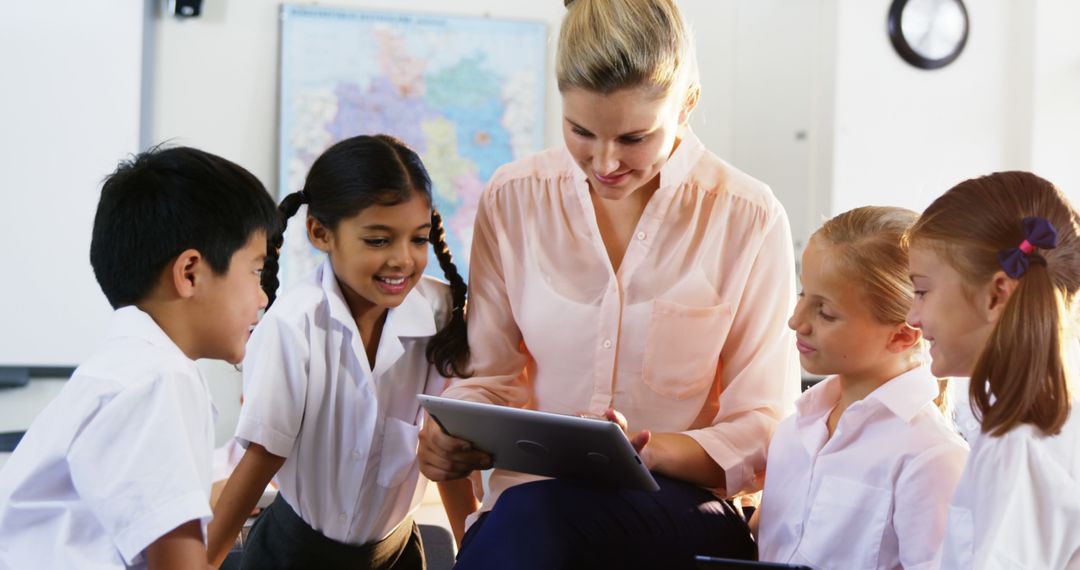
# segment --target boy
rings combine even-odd
[[[241,362],[248,336],[267,300],[259,285],[267,238],[279,222],[275,205],[260,182],[246,170],[226,160],[198,150],[182,147],[163,150],[153,149],[122,165],[105,181],[94,222],[90,258],[98,282],[115,311],[103,345],[79,367],[59,395],[38,416],[0,474],[0,568],[146,567],[207,568],[204,533],[212,513],[208,504],[214,434],[213,411],[208,389],[194,362],[201,357]]]

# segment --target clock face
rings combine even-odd
[[[966,42],[969,24],[967,12],[962,0],[894,0],[888,16],[888,26],[890,38],[899,55],[914,66],[924,69],[937,69],[950,63],[958,57]]]

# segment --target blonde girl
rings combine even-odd
[[[865,207],[845,212],[826,222],[808,241],[801,268],[802,293],[789,325],[795,332],[802,365],[809,373],[831,375],[807,391],[796,403],[796,413],[782,421],[771,443],[760,518],[759,547],[761,559],[823,568],[878,569],[930,567],[940,553],[950,495],[963,468],[968,448],[936,405],[939,382],[918,359],[920,333],[905,322],[913,298],[902,237],[917,215],[901,208]]]

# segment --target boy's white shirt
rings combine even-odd
[[[968,464],[950,502],[942,569],[1006,569],[1027,568],[1080,569],[1080,413],[1076,412],[1080,401],[1074,398],[1071,414],[1059,435],[1048,437],[1032,425],[1024,424],[997,438],[980,432],[976,437]]]
[[[839,400],[839,380],[832,376],[810,389],[796,403],[796,413],[782,421],[770,444],[758,540],[761,560],[800,564],[818,568],[870,569],[935,568],[939,562],[949,499],[964,467],[968,446],[932,402],[938,396],[938,383],[925,365],[891,379],[862,400],[850,405],[841,417],[832,438],[828,437],[826,419]]]
[[[328,260],[309,279],[286,292],[270,309],[252,334],[243,367],[245,396],[235,437],[245,446],[252,441],[287,459],[277,475],[281,495],[308,524],[332,540],[360,545],[387,537],[418,506],[428,482],[420,474],[416,453],[422,416],[416,394],[440,394],[446,382],[426,360],[425,350],[439,323],[448,321],[450,302],[448,285],[425,275],[399,306],[388,310],[372,371],[359,333]]]
[[[0,568],[145,568],[144,550],[154,541],[185,522],[198,519],[203,524],[203,537],[212,514],[209,505],[215,415],[208,388],[196,365],[172,341],[149,315],[132,306],[115,311],[104,345],[77,369],[58,396],[39,414],[0,474]]]

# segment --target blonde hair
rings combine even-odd
[[[917,212],[897,207],[866,206],[847,211],[828,220],[812,235],[824,245],[831,246],[839,256],[840,266],[844,276],[856,282],[864,293],[874,319],[884,325],[906,325],[908,313],[914,299],[914,289],[909,277],[908,253],[904,237],[918,217]],[[946,415],[950,413],[947,379],[939,379],[939,395],[935,402],[940,411]],[[913,361],[924,351],[922,340],[910,352]]]
[[[692,36],[674,0],[566,0],[567,11],[560,28],[556,64],[558,87],[561,92],[574,88],[605,94],[628,88],[643,87],[652,88],[659,97],[665,97],[675,89],[684,89],[687,98],[699,90],[699,81]]]
[[[1000,437],[1022,423],[1032,424],[1050,436],[1059,433],[1070,412],[1071,398],[1067,375],[1065,343],[1073,324],[1072,305],[1080,286],[1080,225],[1077,214],[1063,194],[1051,183],[1029,172],[1002,172],[962,182],[935,200],[909,232],[908,242],[933,249],[962,276],[969,291],[989,282],[1002,268],[998,260],[999,251],[1017,247],[1025,238],[1021,225],[1024,217],[1044,217],[1057,229],[1057,248],[1037,251],[1038,258],[1018,280],[971,373],[970,394],[974,414],[981,420],[982,431]]]
[[[904,323],[914,298],[913,287],[909,278],[907,251],[903,244],[903,237],[918,217],[916,213],[903,208],[868,206],[847,211],[827,221],[812,235],[823,243],[834,247],[839,254],[846,276],[858,281],[867,298],[874,318],[880,323],[889,325]]]

